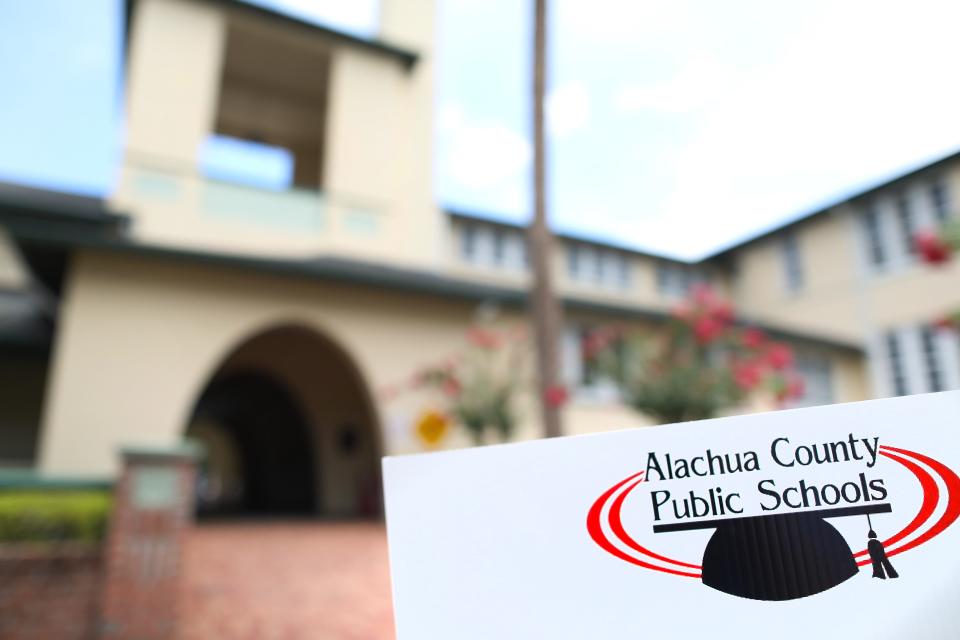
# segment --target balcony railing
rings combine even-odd
[[[172,162],[128,157],[122,188],[118,193],[121,206],[130,209],[135,216],[144,215],[143,223],[152,228],[163,228],[168,234],[182,232],[183,236],[220,234],[225,243],[233,236],[244,236],[249,246],[251,236],[261,237],[266,245],[274,245],[285,238],[301,247],[328,247],[332,244],[358,244],[383,235],[387,203],[368,198],[332,194],[315,190],[295,188],[276,190],[210,178],[204,175],[195,167],[184,167]]]

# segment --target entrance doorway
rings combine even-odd
[[[185,435],[199,442],[205,451],[198,476],[198,510],[201,515],[300,515],[313,514],[341,517],[373,516],[380,513],[379,464],[380,451],[379,432],[364,382],[349,356],[330,339],[304,326],[285,325],[259,333],[236,347],[218,368],[196,400]]]

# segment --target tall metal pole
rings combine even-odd
[[[546,20],[546,0],[535,0],[534,39],[533,96],[534,180],[533,184],[534,202],[534,217],[528,232],[533,268],[532,313],[536,340],[539,396],[545,437],[554,437],[562,434],[561,413],[556,390],[560,390],[560,367],[559,350],[562,321],[560,305],[554,293],[552,279],[552,260],[553,238],[547,221],[546,182],[546,149],[544,107],[547,71]]]

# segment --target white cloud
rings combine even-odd
[[[601,43],[613,40],[633,40],[644,37],[673,38],[675,34],[665,32],[665,26],[690,24],[691,10],[690,3],[686,0],[592,0],[588,2],[584,0],[558,0],[555,11],[559,21],[586,38],[594,39]]]
[[[591,110],[590,96],[585,86],[579,83],[568,83],[553,90],[546,96],[545,105],[548,133],[555,137],[564,137],[583,129],[587,124],[590,118]]]
[[[632,84],[622,87],[617,93],[614,99],[615,109],[623,113],[630,113],[649,109],[669,113],[685,113],[704,108],[726,92],[730,91],[735,80],[732,69],[712,59],[702,58],[691,61],[667,81],[645,84]]]
[[[549,133],[566,139],[553,147],[552,216],[568,230],[614,237],[652,249],[695,257],[741,237],[960,145],[956,116],[960,111],[960,84],[952,81],[956,23],[960,23],[960,3],[920,0],[908,5],[861,0],[776,3],[753,0],[713,3],[706,0],[556,0],[551,6],[556,31],[551,69],[557,88],[550,96]],[[467,90],[443,98],[463,101],[463,107],[440,111],[438,182],[463,200],[498,212],[527,204],[530,146],[520,132],[527,116],[516,95],[527,96],[528,86],[511,75],[510,94]],[[528,50],[497,40],[458,73],[502,75],[526,55]],[[488,22],[471,19],[464,29],[496,31]],[[491,2],[505,16],[507,3]]]
[[[459,104],[447,104],[440,107],[439,124],[439,169],[443,177],[452,180],[456,186],[472,190],[490,189],[516,179],[528,170],[532,157],[531,145],[524,136],[497,121],[471,118]]]

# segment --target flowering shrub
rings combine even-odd
[[[487,431],[492,429],[505,441],[513,435],[518,419],[515,406],[516,393],[521,390],[525,337],[522,331],[500,332],[488,327],[473,326],[466,333],[466,349],[459,355],[441,364],[424,368],[414,378],[413,387],[437,392],[445,413],[468,430],[476,442],[482,442]]]
[[[604,327],[590,335],[585,344],[586,355],[604,361],[604,367],[619,383],[627,401],[639,411],[663,422],[676,422],[712,417],[721,410],[740,404],[750,393],[766,390],[781,403],[803,395],[803,381],[793,370],[793,353],[788,345],[774,341],[758,328],[743,328],[736,325],[734,310],[730,303],[719,298],[711,288],[699,285],[693,289],[689,298],[674,310],[670,319],[662,330],[629,332],[620,327]]]
[[[960,248],[960,221],[952,221],[936,231],[927,230],[919,232],[914,236],[914,243],[917,253],[923,262],[934,267],[941,267],[951,262],[955,254]],[[934,321],[935,326],[942,329],[960,330],[960,310],[955,310],[941,316]]]

